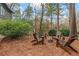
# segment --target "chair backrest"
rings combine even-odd
[[[44,41],[44,36],[40,37],[42,38],[42,41]]]
[[[34,31],[33,35],[34,39],[38,40],[36,33]]]
[[[44,35],[45,39],[47,39],[48,34],[46,32]]]
[[[66,45],[70,45],[74,40],[76,40],[77,35],[78,34],[79,34],[78,32],[76,35],[75,33],[74,35],[69,37],[68,42],[67,40]]]

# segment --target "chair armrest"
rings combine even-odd
[[[51,38],[54,39],[58,41],[59,41],[59,38],[53,37]]]

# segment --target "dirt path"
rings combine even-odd
[[[60,48],[55,46],[55,42],[50,44],[49,44],[46,39],[46,43],[45,41],[46,45],[40,45],[32,46],[31,40],[33,40],[31,38],[29,39],[26,37],[22,38],[18,39],[20,40],[5,40],[2,42],[2,46],[0,48],[0,55],[3,56],[69,56],[69,54]],[[71,45],[79,51],[79,41],[76,41]],[[79,54],[72,51],[70,52],[72,52],[72,56],[79,56]]]

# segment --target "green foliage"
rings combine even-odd
[[[60,30],[61,34],[61,35],[65,36],[69,36],[70,31],[69,30],[69,29],[65,27]],[[48,32],[49,36],[55,36],[57,31],[55,30],[57,29],[53,29]]]
[[[52,13],[55,14],[56,14],[56,9],[57,11],[56,4],[48,3],[45,4],[47,9],[47,13],[46,13],[49,17]]]
[[[33,25],[33,20],[24,20],[31,25],[32,27]]]
[[[49,36],[56,36],[56,32],[58,32],[54,29],[53,29],[48,32]]]
[[[0,23],[0,34],[14,38],[25,35],[29,35],[28,34],[31,30],[32,26],[31,28],[30,24],[21,20],[1,20]]]
[[[66,28],[62,28],[60,31],[63,36],[69,36],[70,31],[68,31],[70,30]]]

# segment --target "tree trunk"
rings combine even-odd
[[[59,3],[57,3],[57,31],[59,31]]]
[[[70,36],[71,36],[77,33],[76,20],[75,7],[75,3],[70,3],[69,6],[69,14],[70,26]]]
[[[36,26],[36,7],[35,10],[35,33],[37,31]]]
[[[52,20],[52,12],[51,14],[51,29],[53,29],[53,28],[52,25],[53,27]]]
[[[49,28],[50,23],[48,19],[46,19],[47,27],[47,32],[49,32],[50,28],[50,26]]]
[[[39,36],[42,36],[43,32],[42,31],[42,24],[43,20],[44,10],[44,4],[41,4],[42,8],[42,12],[41,16],[40,27]]]

